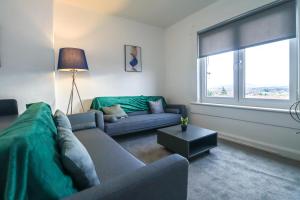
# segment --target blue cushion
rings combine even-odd
[[[68,118],[62,111],[58,110],[57,109],[54,115],[54,120],[57,127],[62,127],[67,129],[72,130],[72,127],[70,122]]]
[[[76,137],[71,130],[66,128],[58,127],[57,129],[58,131],[57,138],[59,146],[61,150],[61,156],[63,165],[72,178],[75,182],[76,186],[80,189],[85,189],[99,184],[100,182],[95,169],[94,164],[89,154],[86,149]]]

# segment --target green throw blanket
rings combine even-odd
[[[29,107],[10,127],[0,133],[0,199],[2,200],[45,199],[58,199],[72,194],[76,192],[71,178],[64,173],[59,157],[55,136],[57,132],[52,116],[51,109],[46,103],[37,103],[29,106]]]
[[[118,104],[120,104],[123,110],[127,113],[129,113],[139,111],[148,111],[149,107],[148,102],[151,101],[156,101],[160,99],[162,99],[163,105],[165,108],[166,104],[165,99],[161,96],[123,96],[119,97],[98,97],[94,98],[91,105],[91,109],[100,110],[102,110],[102,107],[106,107],[111,106]]]

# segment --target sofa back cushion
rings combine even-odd
[[[89,112],[74,114],[68,115],[68,118],[71,123],[72,129],[72,131],[77,131],[87,129],[92,129],[97,127],[96,120],[96,116],[95,111],[89,111]]]
[[[161,99],[164,107],[166,107],[166,104],[165,99],[161,96],[122,96],[120,97],[98,97],[94,98],[91,105],[91,109],[102,110],[103,107],[107,107],[112,106],[118,104],[120,104],[123,110],[127,113],[135,112],[140,111],[149,111],[149,101],[156,101],[160,99]]]
[[[57,138],[61,151],[61,156],[62,162],[65,168],[72,177],[75,182],[76,186],[81,190],[98,185],[100,182],[97,174],[95,168],[94,164],[87,150],[77,138],[70,129],[63,127],[57,127],[58,132],[57,134]]]
[[[128,116],[125,111],[120,107],[122,106],[118,104],[113,106],[107,107],[103,107],[102,109],[105,115],[113,115],[117,117],[118,118],[124,118],[128,117]]]
[[[72,130],[72,127],[70,122],[67,116],[60,110],[56,110],[55,114],[54,115],[54,120],[57,128],[58,127],[63,127],[67,129]]]
[[[163,107],[161,99],[160,99],[156,101],[149,101],[149,106],[152,114],[155,114],[164,113],[164,107]]]
[[[59,199],[72,194],[77,191],[74,186],[71,177],[65,174],[61,163],[56,141],[55,138],[57,131],[54,121],[52,117],[51,108],[46,103],[37,103],[29,106],[27,110],[8,128],[4,130],[0,133],[0,199]]]

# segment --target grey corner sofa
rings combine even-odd
[[[76,114],[68,116],[72,125],[74,133],[87,149],[94,163],[96,170],[101,182],[100,185],[79,192],[67,198],[69,200],[183,200],[187,199],[188,164],[187,160],[179,155],[175,154],[162,159],[147,165],[136,158],[117,143],[109,136],[103,132],[104,128],[103,114],[99,111],[91,111],[91,112]],[[92,127],[94,123],[97,127]]]

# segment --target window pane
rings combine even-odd
[[[275,99],[289,99],[289,40],[280,41],[272,43],[249,48],[245,49],[245,97],[248,98]]]
[[[206,79],[207,87],[206,92],[206,96],[211,97],[233,97],[234,89],[233,91],[234,79],[234,72],[233,68],[234,64],[234,52],[228,52],[224,53],[206,57],[207,58]]]

